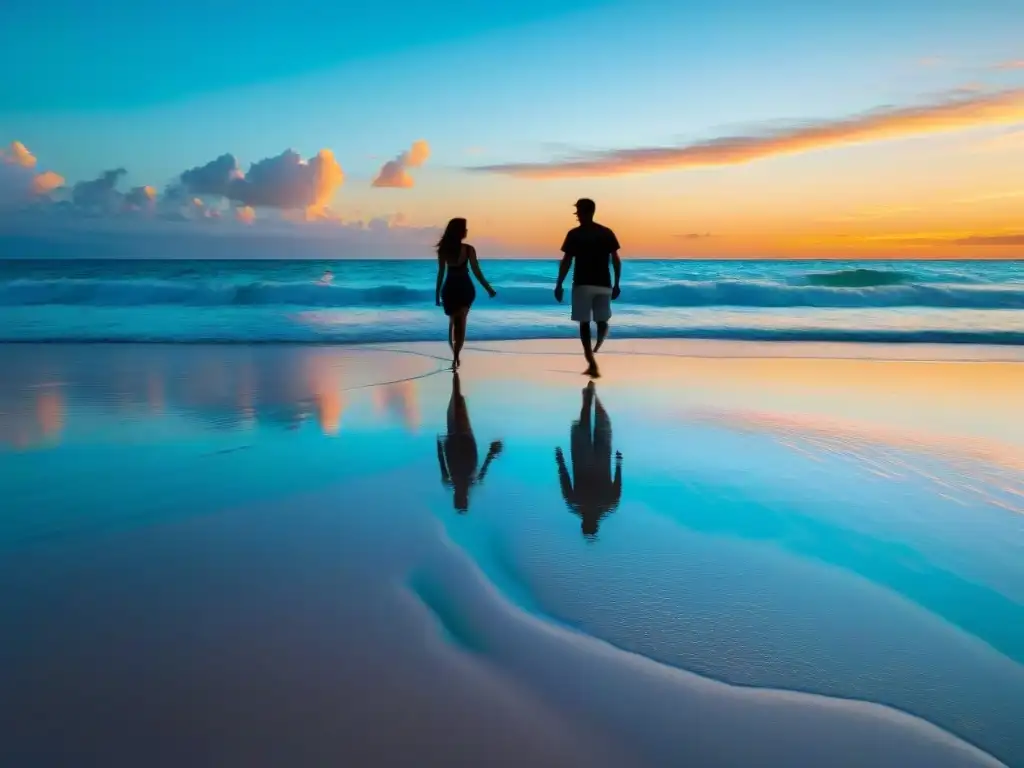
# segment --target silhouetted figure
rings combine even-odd
[[[437,451],[442,484],[453,489],[453,507],[462,514],[469,510],[469,494],[472,486],[482,484],[491,463],[501,452],[503,448],[501,441],[492,442],[482,466],[478,469],[478,449],[471,425],[465,399],[461,392],[459,376],[456,372],[453,376],[452,391],[447,414],[447,435],[437,440]]]
[[[600,521],[616,510],[620,502],[622,487],[622,454],[616,451],[614,479],[611,470],[611,455],[612,437],[611,422],[596,393],[592,382],[583,391],[580,416],[571,429],[571,449],[572,477],[567,468],[562,450],[556,447],[556,460],[562,493],[566,504],[572,512],[580,517],[582,534],[588,538],[596,537]],[[592,425],[591,413],[592,408],[595,415]]]
[[[467,223],[464,218],[456,218],[449,221],[444,233],[436,246],[438,261],[435,296],[436,305],[442,306],[449,319],[449,344],[453,354],[452,370],[460,366],[460,354],[465,341],[468,315],[476,294],[470,270],[492,299],[497,294],[485,278],[479,265],[475,248],[463,242],[468,234]]]
[[[609,329],[608,322],[612,315],[611,302],[620,296],[621,261],[618,254],[620,246],[612,230],[594,221],[596,206],[593,200],[582,198],[576,202],[576,216],[580,225],[567,233],[561,249],[564,255],[560,264],[558,277],[554,293],[557,301],[563,301],[563,283],[573,263],[572,319],[580,324],[580,336],[588,368],[585,373],[595,379],[600,375],[594,354],[601,348]],[[597,340],[592,349],[590,323],[593,319],[597,324]],[[609,269],[609,260],[614,270],[614,284]]]

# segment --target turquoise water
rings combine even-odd
[[[202,722],[241,722],[238,680],[267,680],[260,706],[270,714],[310,694],[341,656],[299,674],[298,659],[374,646],[415,659],[428,632],[409,618],[395,590],[406,583],[438,617],[446,639],[495,670],[558,701],[560,695],[526,673],[544,659],[526,633],[521,657],[475,612],[437,545],[438,531],[512,604],[545,622],[660,664],[747,689],[778,690],[879,704],[915,716],[1013,766],[1024,759],[1024,472],[1024,432],[1001,454],[977,448],[987,411],[978,410],[979,431],[960,442],[935,435],[906,439],[811,414],[805,423],[722,408],[728,398],[686,358],[672,362],[676,376],[639,384],[609,355],[595,396],[608,418],[609,453],[579,440],[585,396],[572,357],[526,356],[494,374],[498,359],[469,350],[462,384],[481,462],[492,440],[503,447],[461,514],[439,472],[438,447],[447,431],[453,380],[432,350],[355,352],[323,346],[0,345],[0,426],[0,622],[19,629],[0,640],[5,721],[20,723],[0,755],[51,757],[40,730],[72,716],[97,741],[79,754],[112,756],[118,741],[75,702],[101,697],[108,722],[175,723],[175,738],[183,745],[207,726],[157,707],[176,691],[213,686]],[[663,765],[664,750],[683,748],[647,718],[643,689],[629,693],[633,718],[602,720],[600,697],[573,705],[649,758],[628,764]],[[601,513],[593,532],[567,503],[555,453],[561,450],[578,493],[592,490]],[[836,418],[849,418],[846,396],[824,377],[817,390]],[[617,451],[623,455],[620,496],[598,481]],[[889,405],[931,425],[940,414],[909,398]],[[731,396],[753,403],[765,386],[739,378]],[[295,634],[269,657],[259,656],[262,641],[288,628]],[[967,384],[949,391],[960,402],[976,401],[978,393]],[[249,662],[249,666],[222,682],[216,669]],[[214,603],[225,579],[234,579],[230,600]],[[936,368],[936,377],[951,378],[963,362]],[[110,665],[108,685],[86,673]],[[563,665],[540,676],[551,681],[569,673]],[[377,620],[403,627],[374,635]],[[363,660],[367,670],[383,669],[392,662]],[[331,677],[339,694],[362,695]],[[27,712],[49,712],[34,724],[21,717]],[[586,676],[602,686],[599,666]]]
[[[431,261],[160,261],[0,260],[0,341],[106,341],[219,342],[314,341],[353,342],[435,340],[445,338],[445,321],[433,302],[435,266]],[[615,304],[617,336],[773,340],[936,342],[1020,345],[1024,338],[1024,262],[771,262],[625,261],[622,298]],[[499,293],[492,301],[479,290],[469,337],[480,340],[571,337],[574,332],[567,320],[567,306],[559,306],[551,296],[557,268],[556,261],[484,261],[485,272]],[[319,282],[328,269],[333,273],[329,285]]]

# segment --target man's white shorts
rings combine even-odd
[[[572,288],[572,320],[576,322],[606,322],[612,317],[611,302],[612,289],[608,287],[585,285],[577,285]]]

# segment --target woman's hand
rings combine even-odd
[[[488,287],[488,291],[489,297],[493,299],[497,294],[497,293],[492,287]]]
[[[441,300],[439,295],[435,297],[435,305],[439,308],[442,304]]]

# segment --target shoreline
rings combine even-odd
[[[801,264],[811,263],[834,264],[967,264],[981,262],[1001,262],[1024,263],[1024,256],[987,255],[953,258],[948,257],[920,259],[862,255],[856,258],[819,256],[797,257],[694,257],[669,255],[671,256],[622,256],[623,263],[680,262],[686,263],[727,264],[743,263],[762,264],[766,263]],[[436,262],[436,255],[421,255],[395,257],[379,256],[372,257],[362,256],[249,256],[209,258],[205,257],[152,257],[136,256],[88,257],[66,256],[34,257],[0,256],[0,263],[35,263],[58,262],[97,263],[148,263],[158,262],[181,263],[198,263],[223,262],[227,263],[300,261],[304,263],[339,262],[378,262],[389,263],[412,262]],[[546,255],[488,255],[483,261],[535,262],[557,265],[559,256]]]
[[[849,359],[869,361],[930,362],[974,362],[1011,363],[1024,362],[1024,345],[979,344],[963,343],[785,340],[764,341],[743,339],[660,337],[629,337],[615,334],[613,327],[611,336],[599,355],[603,357],[639,356],[705,359]],[[300,349],[304,347],[336,349],[401,351],[405,348],[441,348],[450,360],[445,341],[437,339],[370,341],[293,340],[139,340],[115,339],[0,339],[0,347],[131,347],[151,348],[240,347]],[[467,339],[465,351],[504,354],[570,355],[582,352],[576,336],[506,339]],[[917,351],[923,354],[907,355],[907,351]]]

